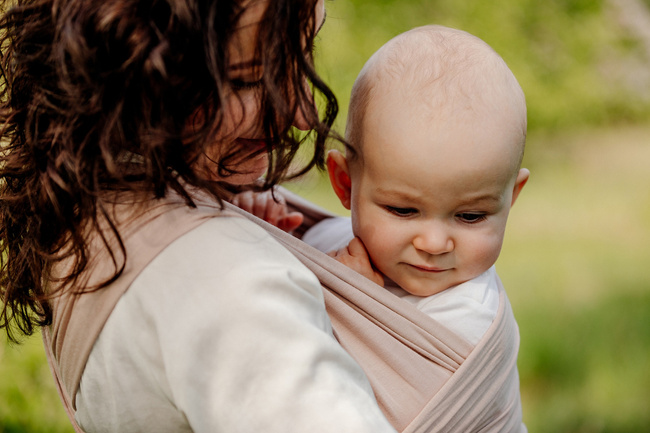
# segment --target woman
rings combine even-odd
[[[313,157],[297,174],[321,163],[324,142],[337,111],[333,94],[318,77],[312,65],[312,44],[325,16],[323,0],[102,0],[19,0],[0,20],[2,35],[2,144],[0,210],[2,326],[11,339],[44,326],[51,339],[63,390],[84,431],[273,431],[372,432],[393,431],[381,414],[362,371],[333,339],[318,280],[261,228],[219,207],[237,191],[255,186],[265,173],[261,189],[268,189],[286,177],[300,142],[290,126],[318,133]],[[92,337],[87,354],[76,353],[72,331]],[[309,85],[326,98],[326,116],[320,120]],[[90,319],[84,334],[84,319],[109,310],[95,336]]]

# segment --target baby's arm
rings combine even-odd
[[[384,279],[382,274],[373,267],[366,249],[361,240],[357,236],[351,240],[347,247],[328,253],[332,257],[338,261],[379,285],[384,286]]]
[[[290,233],[302,224],[304,217],[302,213],[298,212],[289,212],[283,197],[280,193],[276,193],[275,199],[270,191],[260,192],[246,191],[236,195],[231,199],[231,203],[250,213],[283,230]]]

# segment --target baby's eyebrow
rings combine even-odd
[[[392,199],[399,199],[407,201],[417,201],[419,196],[402,191],[393,190],[389,189],[385,189],[380,187],[375,190],[377,195],[385,198]]]
[[[495,194],[487,194],[471,197],[461,200],[461,205],[466,205],[478,203],[496,204],[500,204],[502,200],[502,196]]]

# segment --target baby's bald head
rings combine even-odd
[[[513,170],[519,167],[523,153],[527,126],[525,97],[516,79],[502,58],[488,44],[464,31],[434,25],[416,28],[393,38],[376,52],[368,61],[357,78],[352,91],[346,133],[346,137],[352,148],[348,154],[351,164],[356,159],[363,159],[366,116],[372,116],[374,111],[384,109],[387,104],[408,104],[424,126],[436,122],[471,122],[478,116],[491,115],[497,112],[509,120],[502,123],[512,130],[507,134],[513,138],[512,146],[517,147]]]

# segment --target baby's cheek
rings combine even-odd
[[[376,267],[385,274],[388,270],[385,268],[391,265],[394,261],[398,260],[399,253],[396,240],[391,240],[391,236],[373,236],[365,245],[371,260]]]
[[[496,234],[492,234],[476,241],[473,243],[474,247],[469,246],[465,248],[470,267],[474,269],[477,276],[486,270],[495,263],[499,256],[502,244],[502,237]]]

